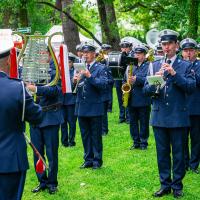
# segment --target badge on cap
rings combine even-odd
[[[95,46],[92,44],[88,42],[85,42],[82,46],[82,51],[88,52],[86,51],[95,52],[96,50],[96,46]]]
[[[120,47],[123,48],[127,48],[132,46],[132,43],[128,41],[124,40],[125,41],[121,41],[119,44]]]
[[[179,37],[179,33],[175,31],[169,29],[165,29],[161,31],[160,30],[159,37],[161,38],[161,42],[163,43],[173,41],[175,41],[176,43],[177,39],[178,35]]]
[[[102,44],[101,49],[104,50],[108,50],[112,48],[112,46],[108,44]]]
[[[147,53],[148,52],[148,48],[144,45],[142,44],[138,44],[138,45],[133,48],[135,49],[133,49],[135,53]]]
[[[197,43],[194,39],[190,38],[185,38],[187,39],[183,39],[180,43],[181,50],[182,49],[188,49],[186,48],[190,49],[189,48],[193,49],[197,48]]]

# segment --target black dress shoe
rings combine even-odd
[[[182,190],[174,190],[173,193],[174,198],[179,198],[183,197],[183,193]]]
[[[94,164],[92,168],[94,170],[101,168],[101,165],[97,164]]]
[[[77,145],[76,144],[75,142],[71,142],[70,144],[69,142],[69,147],[73,147]]]
[[[92,163],[85,163],[87,162],[83,163],[80,167],[82,169],[86,168],[90,168],[94,166],[93,165]]]
[[[102,132],[102,136],[106,136],[108,133],[109,132]]]
[[[55,194],[57,191],[57,187],[55,186],[49,186],[48,190],[49,188],[49,194]]]
[[[145,146],[140,147],[141,150],[147,150],[147,147]]]
[[[138,145],[132,145],[130,148],[130,150],[139,149],[141,147]]]
[[[39,185],[31,191],[34,193],[37,193],[46,189],[47,188],[46,185],[41,184]]]
[[[68,147],[70,145],[67,143],[63,143],[63,145],[62,143],[63,147]]]
[[[119,123],[124,123],[125,121],[125,119],[121,119],[120,118]]]
[[[197,169],[191,169],[192,172],[198,174],[199,174],[199,170]]]
[[[161,187],[161,189],[156,192],[155,192],[153,196],[156,197],[162,197],[163,196],[171,193],[171,189],[162,189]]]

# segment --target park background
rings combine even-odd
[[[70,51],[75,53],[75,46],[80,43],[79,32],[85,36],[91,38],[90,34],[67,17],[68,14],[88,30],[95,35],[99,31],[103,34],[100,42],[112,44],[114,50],[119,50],[119,43],[122,38],[126,36],[132,36],[144,42],[147,31],[154,28],[158,30],[169,28],[180,32],[180,40],[188,36],[193,38],[200,42],[199,31],[199,0],[111,0],[48,0],[44,1],[28,0],[0,0],[0,28],[10,28],[14,30],[25,27],[31,27],[31,34],[38,30],[44,35],[54,25],[63,25],[64,40]],[[60,145],[59,150],[59,155],[58,192],[54,195],[49,195],[48,191],[41,192],[37,194],[33,194],[30,190],[38,184],[33,165],[33,151],[28,147],[28,153],[30,165],[30,169],[27,174],[27,178],[23,198],[23,200],[31,200],[33,199],[42,200],[48,199],[57,200],[144,200],[154,199],[151,195],[160,187],[157,167],[155,143],[152,128],[150,134],[148,151],[132,150],[128,150],[132,144],[129,131],[129,126],[126,124],[118,124],[118,109],[116,93],[114,88],[113,108],[113,112],[109,114],[109,134],[103,138],[103,144],[104,148],[103,159],[104,163],[102,169],[97,170],[86,169],[82,170],[78,168],[83,163],[83,149],[79,129],[77,123],[76,147],[72,148],[65,148]],[[185,195],[182,200],[200,200],[200,176],[187,171],[184,181],[184,191]],[[173,199],[172,195],[170,195],[159,199]],[[61,11],[67,12],[67,15],[61,12]],[[26,131],[29,133],[28,126]]]
[[[131,36],[136,38],[145,43],[146,33],[151,29],[156,28],[157,30],[161,30],[167,28],[178,31],[180,34],[179,41],[188,36],[200,42],[199,31],[199,18],[200,0],[2,0],[0,3],[0,22],[1,28],[12,28],[14,31],[21,27],[30,27],[33,35],[35,31],[39,31],[43,34],[47,33],[52,26],[60,24],[63,26],[64,40],[68,47],[69,51],[75,53],[75,46],[80,43],[79,31],[85,36],[91,38],[91,33],[96,36],[96,33],[101,32],[101,37],[100,42],[111,44],[114,50],[119,50],[119,40],[126,36]],[[80,24],[75,23],[69,19],[69,15],[73,19]],[[84,32],[83,28],[89,30]]]
[[[151,130],[148,149],[144,151],[138,150],[130,150],[132,143],[129,131],[129,125],[125,123],[121,124],[118,123],[118,113],[119,113],[116,93],[114,87],[113,92],[113,109],[112,113],[109,113],[109,133],[103,139],[103,165],[101,169],[97,170],[79,168],[83,161],[83,148],[79,128],[77,122],[77,128],[76,141],[77,145],[73,148],[69,148],[63,147],[60,143],[59,152],[58,181],[58,192],[53,195],[49,195],[48,190],[35,194],[34,195],[31,191],[38,183],[33,164],[33,153],[30,147],[28,148],[28,152],[30,167],[28,171],[23,198],[22,200],[74,200],[148,200],[155,199],[152,195],[160,186],[157,165],[156,154],[156,150],[153,132]],[[184,194],[183,200],[200,200],[200,175],[188,171],[184,179]],[[173,194],[158,199],[165,200],[173,200]]]

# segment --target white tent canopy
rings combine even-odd
[[[54,25],[45,35],[49,36],[53,34],[54,33],[59,32],[63,32],[62,25]],[[81,43],[86,42],[92,43],[94,45],[98,47],[100,46],[92,39],[88,38],[79,32],[79,35]],[[63,43],[64,41],[64,37],[60,35],[56,35],[58,36],[54,36],[52,39],[52,46],[54,46],[54,44],[59,43]],[[101,39],[100,36],[101,38],[100,34],[101,35],[98,31],[96,35],[98,39]],[[46,43],[47,45],[47,40]]]

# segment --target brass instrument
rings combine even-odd
[[[131,63],[130,62],[128,75],[127,80],[127,81],[124,85],[123,83],[121,90],[122,88],[123,96],[123,106],[126,108],[128,106],[128,102],[130,94],[131,88],[132,88],[130,83],[129,82],[129,77],[133,76],[132,75],[133,69],[133,64]]]
[[[63,35],[60,32],[52,34],[51,36],[44,36],[37,32],[33,35],[24,35],[26,34],[16,33],[19,35],[23,38],[24,42],[23,48],[22,49],[18,57],[18,65],[20,61],[23,57],[23,63],[22,78],[23,80],[28,82],[32,82],[36,84],[42,84],[50,86],[55,85],[56,85],[60,77],[58,63],[51,44],[51,39],[56,35]],[[50,83],[50,76],[48,72],[49,70],[49,63],[46,61],[48,60],[47,47],[45,43],[45,39],[48,39],[48,45],[50,52],[51,55],[55,65],[56,73],[54,78]]]
[[[200,51],[198,49],[197,54],[197,60],[200,60]]]
[[[155,60],[154,55],[154,50],[151,48],[150,48],[147,53],[146,56],[146,60],[150,62],[153,62]]]
[[[105,60],[107,56],[107,52],[101,49],[99,52],[98,56],[96,58],[96,62],[101,62]]]

